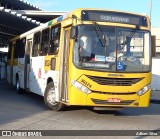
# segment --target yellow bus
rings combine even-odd
[[[147,16],[138,14],[119,11],[115,11],[98,9],[83,9],[81,8],[52,20],[45,24],[14,38],[10,41],[8,57],[7,72],[7,78],[9,82],[15,86],[18,93],[21,93],[22,90],[26,90],[40,95],[44,97],[44,102],[49,109],[57,111],[62,110],[64,106],[70,106],[74,105],[79,106],[90,106],[101,109],[102,108],[144,107],[149,107],[151,88],[150,89],[151,75],[151,43],[150,22]]]

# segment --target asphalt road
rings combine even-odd
[[[92,109],[84,107],[69,107],[63,111],[57,112],[51,111],[46,108],[43,101],[43,97],[29,93],[20,94],[16,94],[16,90],[5,82],[0,82],[0,130],[58,130],[152,130],[152,131],[156,130],[160,130],[160,104],[152,104],[147,108],[125,108],[119,111],[93,111]]]

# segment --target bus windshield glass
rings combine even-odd
[[[112,27],[102,25],[98,25],[98,31],[95,25],[80,25],[82,26],[77,26],[78,30],[78,35],[74,45],[74,58],[73,58],[75,66],[79,68],[91,70],[109,71],[112,72],[146,72],[151,70],[150,39],[150,32],[148,31],[140,30],[135,28],[135,29],[128,28]]]

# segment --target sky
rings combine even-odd
[[[72,11],[78,8],[100,8],[112,10],[119,10],[129,12],[131,12],[143,14],[150,15],[150,11],[151,11],[151,24],[152,27],[160,27],[160,8],[157,7],[160,7],[160,0],[25,0],[28,2],[43,9],[47,11],[68,11],[66,12]],[[150,9],[150,1],[152,1],[152,6],[151,10]]]

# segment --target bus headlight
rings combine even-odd
[[[85,86],[78,82],[74,80],[71,80],[71,84],[78,89],[83,92],[87,94],[91,93],[91,90],[89,89]]]
[[[144,94],[150,89],[150,85],[148,85],[146,86],[137,92],[138,95],[140,96]]]

